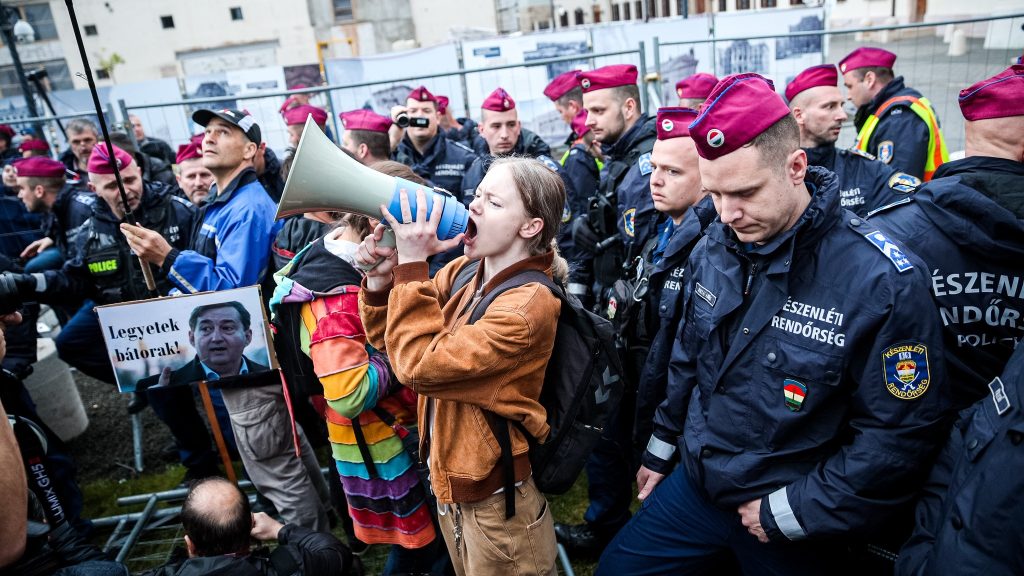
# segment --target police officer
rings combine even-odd
[[[398,115],[404,112],[411,118],[425,118],[429,122],[426,127],[411,127],[406,128],[395,153],[395,160],[411,167],[415,173],[451,193],[461,200],[464,188],[463,177],[478,155],[466,145],[450,140],[439,132],[436,97],[421,85],[412,91],[407,97],[405,106],[392,109],[391,119],[396,122]],[[394,129],[402,130],[396,124]]]
[[[450,140],[461,143],[471,148],[479,135],[478,124],[471,118],[467,118],[463,117],[455,118],[451,108],[449,105],[450,101],[446,96],[436,95],[439,121],[439,132],[443,134]]]
[[[992,576],[1012,576],[1024,573],[1024,549],[1021,545],[1020,519],[1024,517],[1024,477],[1019,473],[1024,467],[1024,376],[1024,347],[1017,347],[1001,376],[992,380],[988,387],[989,394],[960,415],[963,425],[955,427],[932,472],[916,511],[917,524],[911,537],[900,551],[895,570],[898,576],[949,576],[963,574],[984,574]]]
[[[361,109],[341,113],[339,116],[345,129],[342,135],[341,147],[350,152],[361,164],[370,165],[376,162],[389,160],[390,156],[388,132],[392,125],[391,118],[377,114],[370,110]]]
[[[573,192],[569,199],[574,216],[588,213],[589,199],[597,193],[600,183],[600,176],[604,166],[600,143],[595,140],[593,132],[587,124],[587,109],[581,109],[573,119],[571,125],[573,132],[577,137],[570,149],[566,151],[561,160],[561,164],[568,180],[572,182]]]
[[[305,124],[308,117],[312,117],[314,121],[321,131],[325,131],[328,115],[326,111],[320,108],[308,104],[291,107],[285,110],[282,115],[287,128],[289,145],[293,148],[297,148],[302,135]]]
[[[181,195],[195,206],[200,206],[209,195],[214,179],[213,174],[203,165],[201,140],[197,142],[194,138],[188,142],[179,146],[176,156],[176,163],[179,169],[176,179]]]
[[[562,120],[571,127],[574,120],[584,108],[582,98],[582,93],[577,76],[581,70],[573,70],[557,75],[543,90],[544,95],[551,101]],[[565,145],[572,146],[577,140],[582,135],[574,129],[565,140]]]
[[[705,102],[707,98],[718,82],[718,78],[711,74],[705,73],[697,73],[681,80],[676,85],[676,91],[680,107],[689,108],[696,110]]]
[[[725,554],[733,553],[744,573],[801,575],[843,572],[846,540],[884,526],[918,489],[928,465],[946,431],[947,404],[939,319],[927,297],[928,273],[920,262],[871,225],[839,205],[838,185],[833,174],[806,164],[794,118],[769,81],[754,73],[723,78],[689,130],[698,150],[701,180],[720,216],[690,254],[680,330],[670,361],[668,398],[658,409],[654,432],[637,479],[643,509],[612,541],[602,557],[597,574],[705,573]]]
[[[578,75],[587,113],[587,123],[605,153],[605,173],[589,214],[577,216],[573,226],[573,242],[577,248],[594,254],[594,270],[598,308],[617,323],[617,308],[633,296],[622,293],[612,294],[617,282],[620,287],[624,276],[623,262],[632,262],[648,239],[656,236],[659,217],[650,194],[651,154],[656,137],[655,118],[649,117],[641,111],[636,67],[631,65],[612,65]],[[616,413],[605,428],[601,440],[587,462],[589,507],[584,516],[584,523],[576,525],[555,524],[556,536],[569,550],[587,553],[597,552],[629,518],[633,464],[630,457],[632,419],[635,409],[635,382],[647,353],[646,348],[630,349],[633,343],[621,338],[619,344],[629,384]]]
[[[938,166],[949,160],[948,151],[935,113],[929,101],[914,89],[905,86],[903,76],[894,76],[893,67],[897,55],[882,49],[860,46],[839,62],[839,69],[843,77],[848,99],[858,108],[853,122],[859,132],[855,148],[873,155],[884,163],[926,181],[931,179]]]
[[[896,172],[892,167],[877,160],[869,154],[857,149],[837,149],[835,143],[848,116],[843,109],[843,98],[838,88],[838,74],[834,65],[827,64],[809,68],[800,73],[786,86],[785,95],[800,130],[801,147],[806,151],[809,165],[823,167],[835,173],[839,181],[841,206],[863,216],[870,211],[900,199],[920,184],[920,180],[908,174]]]
[[[943,322],[949,370],[958,409],[968,406],[988,393],[987,385],[1003,368],[1024,335],[1024,279],[1021,264],[1024,260],[1024,205],[1018,200],[1024,175],[1024,66],[1015,65],[960,92],[959,103],[966,122],[966,158],[941,165],[934,178],[912,196],[870,215],[871,221],[889,231],[923,259],[932,273],[932,294]]]
[[[560,167],[550,156],[550,148],[535,134],[523,128],[519,120],[515,100],[500,86],[492,92],[484,101],[481,106],[480,140],[484,143],[483,148],[477,147],[477,153],[481,155],[473,161],[463,180],[462,200],[467,206],[472,200],[476,189],[495,158],[509,155],[526,156],[542,160],[550,169],[560,172]]]
[[[45,157],[34,157],[21,160],[16,163],[17,172],[18,196],[25,205],[28,212],[45,214],[42,233],[51,240],[47,244],[55,244],[64,260],[69,257],[69,249],[74,243],[78,227],[90,217],[95,199],[93,194],[82,191],[79,180],[68,181],[64,164]],[[32,255],[43,248],[37,240],[27,249]]]
[[[650,349],[638,382],[636,414],[634,429],[634,453],[641,453],[652,432],[654,414],[657,407],[665,398],[668,376],[668,363],[680,319],[687,258],[708,225],[717,218],[713,203],[701,189],[697,152],[687,126],[697,117],[697,111],[689,108],[667,107],[657,111],[658,139],[652,152],[651,194],[656,209],[669,218],[664,230],[644,246],[642,264],[634,267],[636,276],[633,281],[635,299],[641,303],[635,330],[637,337]]]

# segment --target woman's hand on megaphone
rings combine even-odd
[[[387,209],[385,205],[381,204],[381,212],[395,233],[399,264],[424,261],[431,256],[457,247],[462,241],[464,234],[460,234],[449,240],[438,240],[437,229],[441,219],[442,211],[440,206],[430,211],[430,216],[427,215],[428,201],[434,202],[434,195],[429,198],[423,188],[418,188],[416,192],[416,215],[413,219],[407,191],[400,189],[400,205],[403,222],[399,222]]]
[[[393,278],[392,270],[397,263],[397,254],[395,248],[386,246],[378,246],[387,228],[379,222],[372,233],[366,236],[355,252],[355,264],[365,272],[366,285],[369,290],[378,291],[386,289],[391,283]]]

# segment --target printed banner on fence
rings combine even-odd
[[[102,306],[96,309],[107,349],[119,390],[126,393],[157,384],[164,369],[170,369],[165,384],[178,385],[268,371],[277,368],[277,361],[269,345],[268,326],[258,286]]]

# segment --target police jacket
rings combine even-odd
[[[987,394],[987,384],[1000,373],[1024,334],[1024,187],[1024,164],[1016,161],[987,157],[971,157],[941,165],[934,180],[920,187],[914,196],[870,215],[871,221],[889,232],[925,261],[931,274],[931,292],[943,323],[948,365],[958,410],[964,408]]]
[[[43,272],[46,279],[46,297],[62,299],[71,295],[91,298],[98,304],[108,304],[143,299],[150,297],[140,267],[139,259],[132,254],[120,228],[121,219],[117,218],[105,201],[100,200],[94,203],[92,215],[79,230],[73,257],[65,263],[62,269]],[[166,186],[157,182],[145,182],[141,204],[134,213],[141,226],[159,233],[176,249],[186,249],[196,210],[191,203],[171,194]],[[165,294],[172,286],[163,271],[154,271],[158,293]]]
[[[822,167],[835,173],[839,182],[841,207],[849,210],[861,216],[866,216],[868,212],[887,205],[904,197],[915,189],[921,182],[918,178],[901,172],[879,161],[869,154],[856,149],[838,149],[833,145],[805,148],[810,165]]]
[[[605,168],[602,174],[598,193],[593,202],[599,210],[591,210],[590,224],[602,235],[609,239],[617,231],[622,244],[598,255],[594,261],[595,279],[600,286],[609,286],[622,276],[621,262],[638,255],[645,242],[656,233],[659,216],[654,206],[649,187],[650,175],[653,170],[650,159],[656,137],[656,119],[643,114],[614,144],[602,146],[605,157]],[[595,218],[595,212],[601,215]]]
[[[450,128],[444,132],[445,137],[452,141],[461,143],[472,148],[475,140],[479,135],[477,123],[470,118],[456,118],[457,122],[463,127],[459,128]]]
[[[646,444],[652,431],[654,414],[658,406],[665,398],[668,376],[668,366],[680,319],[685,283],[685,271],[690,252],[703,235],[705,230],[718,216],[711,198],[707,196],[690,208],[679,225],[670,224],[662,234],[670,234],[664,242],[659,238],[648,241],[658,243],[644,264],[635,285],[645,292],[642,297],[646,305],[644,322],[648,325],[644,328],[651,336],[648,355],[639,379],[637,399],[634,440]]]
[[[898,102],[887,109],[879,119],[866,144],[865,151],[897,170],[910,174],[918,178],[924,178],[930,135],[929,127],[920,117],[911,110],[908,102]],[[903,76],[895,78],[873,98],[871,102],[857,110],[854,121],[856,129],[860,132],[870,116],[885,103],[894,97],[907,96],[923,98],[919,92],[904,85]]]
[[[716,506],[733,510],[751,500],[760,499],[762,527],[772,541],[863,533],[889,521],[915,495],[946,433],[948,403],[940,322],[927,295],[928,271],[922,263],[866,221],[841,208],[836,176],[820,168],[810,167],[805,180],[813,197],[798,222],[763,245],[742,245],[728,226],[714,222],[690,255],[682,325],[670,359],[667,399],[658,407],[654,434],[643,457],[646,467],[665,472],[678,447],[687,472]]]
[[[174,151],[167,142],[161,139],[147,137],[137,143],[141,151],[149,156],[158,158],[168,165],[176,164],[176,155]]]
[[[64,163],[67,171],[76,175],[78,180],[84,182],[88,182],[88,173],[84,170],[78,169],[76,165],[77,160],[70,147],[59,155],[58,160]]]
[[[527,156],[535,158],[541,156],[551,156],[551,151],[550,147],[541,137],[529,130],[522,128],[518,139],[512,153],[518,156]],[[479,155],[486,155],[490,153],[489,145],[481,135],[477,134],[473,140],[472,149]]]
[[[83,190],[77,180],[65,184],[58,193],[54,204],[49,215],[43,218],[43,234],[53,239],[66,260],[72,256],[71,252],[75,244],[75,239],[81,225],[92,216],[93,207],[97,201],[96,194]]]
[[[576,144],[571,147],[563,159],[562,165],[567,178],[573,184],[574,196],[569,198],[570,205],[573,217],[582,214],[586,214],[589,207],[589,199],[597,193],[600,182],[600,168],[598,162],[594,156],[588,152],[584,144]]]
[[[469,146],[449,140],[439,133],[430,142],[422,155],[415,149],[407,135],[399,144],[395,154],[396,160],[411,167],[416,174],[432,182],[437,186],[450,192],[461,200],[464,187],[463,178],[477,156]]]
[[[264,153],[264,172],[259,177],[260,182],[264,187],[268,194],[275,203],[279,202],[284,188],[285,183],[281,173],[281,163],[274,152],[268,146]]]
[[[187,250],[172,249],[164,261],[163,269],[177,289],[185,293],[222,290],[258,284],[264,277],[270,256],[271,246],[280,226],[275,220],[276,206],[258,180],[254,169],[250,167],[244,170],[221,192],[214,183],[208,198],[198,213]]]
[[[315,531],[293,524],[286,524],[278,533],[278,547],[272,552],[266,548],[260,548],[247,555],[233,555],[203,556],[171,562],[164,566],[144,573],[144,576],[201,576],[206,575],[229,576],[280,576],[305,575],[346,575],[350,573],[352,562],[350,550],[330,534]]]
[[[133,155],[142,170],[144,180],[152,182],[159,182],[169,185],[176,185],[176,180],[171,163],[168,163],[159,157],[149,155],[143,152],[139,152]]]
[[[932,471],[916,509],[914,533],[900,552],[895,571],[898,576],[948,576],[966,574],[993,576],[1010,576],[1024,574],[1024,545],[1020,523],[1024,515],[1024,412],[1024,347],[1019,347],[1011,358],[1000,378],[988,386],[989,394],[964,412]]]

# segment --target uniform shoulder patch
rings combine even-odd
[[[869,219],[875,215],[884,212],[901,205],[908,204],[914,201],[912,197],[904,197],[904,198],[883,206],[877,208],[867,213],[866,217]]]
[[[186,199],[173,194],[169,196],[171,200],[179,203],[185,206],[190,208],[194,206],[192,202]]]
[[[882,252],[893,264],[897,271],[901,273],[913,269],[913,265],[902,249],[889,239],[885,234],[876,230],[863,234],[863,237]]]
[[[930,383],[930,369],[927,346],[921,343],[909,342],[888,347],[882,353],[882,362],[886,388],[894,396],[902,400],[912,400],[921,397],[927,390]]]
[[[628,208],[622,215],[624,232],[631,238],[635,236],[635,220],[636,208]]]
[[[868,159],[873,161],[877,159],[875,156],[863,150],[856,148],[845,149],[845,152]]]
[[[877,159],[886,164],[891,163],[894,155],[894,144],[892,140],[888,140],[880,143],[877,148]]]
[[[651,155],[653,155],[649,152],[640,156],[638,160],[638,167],[642,175],[649,175],[653,171],[653,167],[651,161]]]
[[[896,172],[888,179],[888,186],[898,193],[908,194],[916,191],[917,187],[921,185],[921,180],[914,176],[901,172]]]
[[[562,220],[561,220],[563,224],[568,223],[572,218],[572,210],[567,200],[563,207]]]
[[[557,163],[553,159],[546,155],[541,155],[536,158],[541,161],[550,169],[555,172],[559,172],[559,167]]]

